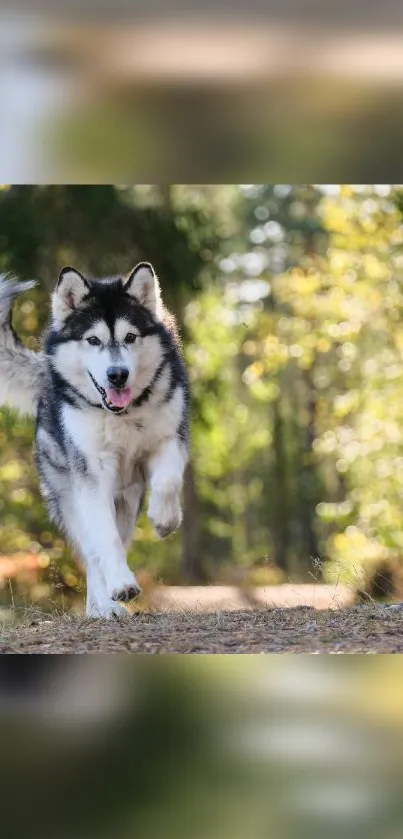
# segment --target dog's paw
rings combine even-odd
[[[112,593],[112,601],[120,601],[127,602],[137,597],[141,592],[141,587],[136,583],[134,584],[130,584],[118,587],[115,588]]]
[[[137,582],[135,575],[127,568],[123,569],[118,573],[111,574],[107,584],[107,592],[108,598],[114,602],[118,601],[127,602],[138,596],[141,592],[141,588]]]
[[[154,524],[154,527],[157,534],[161,539],[165,538],[171,535],[177,531],[180,525],[181,521],[182,520],[178,519],[167,524],[163,525]]]
[[[129,614],[125,607],[119,603],[108,600],[96,603],[92,602],[87,604],[86,611],[86,617],[93,619],[108,619],[106,620],[115,619],[128,618]]]
[[[180,526],[182,519],[182,513],[179,498],[177,494],[165,495],[159,495],[155,494],[151,496],[148,511],[148,515],[153,524],[155,531],[160,538],[164,538],[175,532]]]

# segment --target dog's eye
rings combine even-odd
[[[135,341],[137,336],[133,333],[129,332],[130,333],[127,333],[124,340],[126,344],[133,344]]]
[[[94,336],[91,336],[86,339],[89,344],[93,346],[99,346],[101,343],[100,339],[98,337]]]

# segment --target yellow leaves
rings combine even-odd
[[[243,373],[242,378],[243,381],[249,388],[257,382],[259,381],[262,376],[265,369],[264,364],[260,361],[256,361],[251,365],[247,367]]]
[[[358,390],[351,390],[345,393],[337,395],[334,402],[334,414],[337,419],[343,419],[349,414],[357,410],[359,406],[360,394]]]
[[[394,340],[396,347],[399,352],[403,354],[403,330],[398,330],[394,336]]]
[[[340,582],[347,582],[359,587],[363,584],[365,577],[364,569],[367,563],[378,563],[388,557],[388,550],[378,539],[368,536],[359,526],[349,525],[344,531],[333,535],[328,541],[328,550],[332,561],[326,570],[325,577],[329,579],[336,574]]]
[[[22,478],[24,473],[23,463],[21,461],[13,460],[5,464],[0,468],[0,481],[15,482]]]
[[[251,364],[245,370],[242,377],[244,383],[250,386],[265,375],[272,375],[276,373],[287,363],[288,357],[288,348],[284,342],[280,340],[278,336],[274,334],[268,334],[261,342],[249,341],[243,347],[246,355],[258,354],[258,358]]]
[[[326,353],[329,352],[332,346],[331,342],[326,338],[322,337],[320,337],[317,342],[317,348],[318,352],[322,353]]]
[[[279,337],[273,333],[268,335],[265,339],[263,343],[263,353],[267,356],[277,354],[282,350],[284,345],[281,343]]]
[[[244,381],[248,386],[253,397],[260,402],[265,403],[271,402],[279,396],[279,387],[277,383],[272,380],[265,380],[259,379],[250,382],[244,377]]]
[[[262,361],[256,361],[251,365],[249,366],[245,372],[249,381],[250,382],[254,381],[262,376],[264,369],[264,365]]]
[[[341,551],[345,550],[349,543],[347,538],[345,534],[343,533],[338,533],[334,538],[333,542],[334,546],[337,551]]]
[[[392,233],[390,239],[391,245],[396,246],[401,246],[403,243],[403,227],[399,225]]]
[[[353,268],[351,254],[348,253],[343,249],[332,246],[329,247],[327,251],[328,267],[329,274],[333,278],[337,276],[344,282],[350,278],[350,283],[352,276],[349,272]]]
[[[26,318],[24,322],[24,328],[29,332],[34,332],[38,327],[38,321],[36,316],[31,316],[27,318]]]
[[[340,197],[343,199],[350,198],[354,197],[354,186],[350,184],[342,184],[340,187]]]
[[[50,560],[48,555],[44,553],[41,553],[38,557],[37,561],[40,568],[44,569],[48,567],[50,563]],[[75,585],[77,581],[74,577],[75,582],[71,585]]]
[[[349,212],[351,208],[351,204],[345,201],[336,201],[329,199],[323,202],[323,213],[327,229],[333,232],[344,232],[349,223]]]
[[[33,498],[32,494],[27,489],[23,488],[18,488],[13,490],[10,494],[11,500],[15,502],[24,506],[30,506],[33,502]]]
[[[386,280],[390,275],[390,270],[388,264],[379,258],[379,255],[375,253],[369,253],[363,256],[363,266],[367,280]]]
[[[310,273],[298,277],[296,285],[296,289],[298,294],[300,298],[306,296],[310,297],[317,293],[320,287],[321,282],[321,278],[319,274]]]
[[[291,303],[293,307],[298,305],[302,307],[312,300],[319,291],[322,283],[322,274],[314,270],[304,271],[299,268],[295,268],[277,277],[273,282],[273,286],[277,297],[284,303]]]

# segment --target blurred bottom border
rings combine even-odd
[[[2,832],[6,837],[121,837],[162,835],[190,839],[243,839],[311,837],[396,837],[401,834],[403,762],[402,758],[403,676],[399,659],[392,656],[201,656],[129,657],[95,656],[4,657],[0,661]]]

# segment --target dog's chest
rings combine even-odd
[[[133,414],[127,416],[115,416],[106,413],[84,412],[65,405],[63,426],[71,441],[86,459],[90,472],[101,470],[103,473],[116,474],[118,484],[129,482],[133,465],[153,453],[161,440],[167,435],[167,425],[164,411]]]

